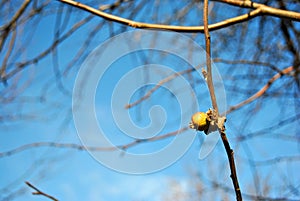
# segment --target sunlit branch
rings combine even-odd
[[[2,64],[0,71],[0,75],[4,82],[7,80],[3,79],[5,76],[6,72],[7,62],[13,50],[13,48],[15,44],[17,32],[16,30],[13,30],[12,36],[10,42],[9,41],[9,46],[4,58]]]
[[[36,191],[31,193],[34,195],[41,195],[50,199],[54,201],[58,201],[59,200],[54,197],[50,195],[43,192],[30,183],[31,182],[26,181],[25,183],[31,188],[35,190]]]
[[[11,29],[15,24],[16,22],[24,12],[28,6],[31,1],[32,0],[25,0],[18,11],[15,14],[12,18],[10,22],[9,22],[5,25],[1,27],[0,26],[0,31],[3,31],[2,35],[1,33],[0,48],[0,52],[1,52],[5,41]]]
[[[224,3],[229,4],[235,6],[247,8],[258,9],[260,10],[260,14],[263,15],[268,15],[281,18],[285,18],[296,21],[300,21],[300,13],[298,12],[289,11],[271,7],[266,5],[253,2],[249,0],[243,0],[245,1],[237,0],[213,0],[215,1]]]
[[[207,79],[207,83],[210,94],[212,105],[218,119],[219,119],[218,105],[217,104],[214,88],[212,77],[211,60],[211,52],[210,39],[210,35],[208,27],[208,0],[204,0],[204,11],[203,15],[204,27],[205,41],[206,51]],[[234,153],[230,146],[229,142],[226,135],[224,125],[218,125],[218,129],[227,155],[231,173],[230,177],[231,177],[234,188],[236,195],[236,200],[238,201],[242,201],[242,196],[240,188],[236,171],[234,156]]]
[[[217,116],[218,114],[218,107],[214,90],[213,82],[212,77],[211,57],[210,36],[210,35],[208,27],[208,0],[205,0],[204,3],[204,12],[203,16],[204,26],[205,42],[206,50],[206,63],[207,69],[206,67],[207,73],[206,79],[207,77],[207,84],[209,91],[213,108],[216,112]]]
[[[96,9],[84,4],[71,0],[58,0],[60,1],[81,9],[103,18],[112,21],[129,26],[136,28],[143,29],[148,29],[167,30],[179,32],[199,32],[204,33],[204,26],[179,26],[160,24],[156,24],[139,22],[114,15],[106,13],[100,10]],[[259,15],[268,14],[269,7],[262,4],[257,4],[261,6],[254,10],[246,14],[231,18],[222,21],[214,24],[210,24],[208,27],[210,31],[218,30],[235,24],[247,21]],[[281,10],[279,9],[281,15],[276,17],[284,17],[289,18],[293,20],[300,21],[300,13],[289,11]],[[271,12],[270,14],[275,14],[275,12]]]

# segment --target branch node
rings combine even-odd
[[[203,68],[201,69],[202,73],[203,76],[205,81],[207,82],[207,71]]]

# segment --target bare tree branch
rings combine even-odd
[[[204,0],[204,11],[203,15],[204,27],[205,38],[206,52],[207,77],[207,83],[210,94],[211,99],[214,110],[216,113],[218,119],[219,117],[218,106],[217,104],[212,77],[211,63],[210,36],[208,26],[208,0]],[[230,146],[230,145],[225,132],[224,125],[221,125],[221,128],[218,124],[218,129],[224,146],[228,157],[230,169],[231,171],[231,177],[235,191],[236,195],[236,200],[238,201],[242,201],[242,196],[241,191],[240,189],[237,175],[236,170],[234,158],[234,153]]]
[[[14,69],[8,73],[2,78],[4,79],[8,79],[10,78],[19,72],[23,70],[22,69],[29,65],[37,63],[40,60],[44,58],[51,53],[52,53],[53,50],[65,40],[68,38],[80,28],[93,18],[93,16],[89,16],[84,19],[79,21],[72,26],[69,30],[68,32],[67,32],[59,38],[58,38],[45,50],[35,57],[27,61],[23,62],[17,64],[17,68]]]
[[[265,86],[264,86],[256,93],[255,94],[244,101],[234,106],[231,106],[227,112],[226,110],[226,114],[231,113],[233,111],[238,109],[247,104],[248,104],[258,98],[262,96],[270,87],[275,81],[284,75],[285,75],[293,71],[294,70],[293,66],[289,66],[291,67],[286,68],[279,73],[278,73],[269,80]]]
[[[30,183],[31,182],[26,181],[25,183],[31,188],[35,190],[36,191],[31,193],[34,195],[41,195],[46,197],[54,201],[58,201],[59,200],[54,197],[41,191]]]
[[[1,52],[5,41],[10,31],[12,26],[14,26],[14,25],[19,18],[24,12],[28,6],[31,1],[32,0],[25,0],[18,11],[15,14],[12,18],[10,22],[9,22],[5,25],[1,27],[0,26],[0,31],[1,31],[5,32],[1,34],[0,47],[0,52]]]
[[[190,73],[202,67],[202,65],[201,64],[196,67],[174,73],[159,81],[155,86],[145,93],[145,95],[141,97],[136,101],[132,103],[127,104],[125,107],[127,109],[131,108],[150,98],[152,94],[164,84],[171,81],[179,76],[189,73]],[[273,65],[265,62],[254,61],[244,60],[227,60],[219,58],[215,58],[214,57],[213,62],[218,62],[230,64],[240,64],[259,65],[269,67],[273,70],[279,73],[283,73],[282,72],[280,69]],[[229,110],[225,113],[227,114],[230,113],[235,110],[232,107],[232,110]],[[226,114],[223,114],[220,116],[224,115]],[[234,107],[236,106],[231,106]]]
[[[260,10],[260,14],[263,15],[268,15],[281,18],[287,18],[291,20],[300,21],[300,13],[296,12],[279,9],[268,6],[267,6],[263,4],[256,3],[249,0],[243,0],[245,1],[237,0],[213,0],[215,1],[229,4],[235,6],[247,8],[258,9]]]
[[[161,80],[152,88],[143,96],[136,101],[132,103],[126,105],[125,108],[128,109],[133,107],[139,104],[145,100],[151,97],[151,95],[165,83],[166,83],[176,78],[177,77],[182,75],[188,73],[192,72],[198,68],[198,67],[196,68],[191,68],[186,70],[180,71],[182,72],[177,72],[173,74],[172,74]]]
[[[207,78],[207,83],[211,99],[212,105],[218,116],[218,107],[214,90],[213,82],[212,77],[211,58],[211,54],[210,39],[210,35],[208,27],[208,0],[205,0],[204,3],[204,12],[203,16],[204,26],[205,42],[206,50],[206,54]]]
[[[16,38],[17,32],[16,30],[13,30],[12,37],[9,43],[9,46],[4,58],[2,64],[0,71],[0,77],[2,80],[5,76],[6,72],[7,62],[12,52],[13,48],[14,47]],[[14,26],[16,26],[15,24]],[[5,80],[4,81],[5,83]]]
[[[182,133],[187,130],[188,130],[188,127],[183,127],[181,129],[161,135],[152,137],[147,139],[136,139],[133,141],[129,143],[122,145],[107,147],[86,146],[70,143],[66,143],[46,142],[39,142],[27,144],[21,146],[11,150],[4,152],[0,153],[0,158],[5,157],[6,157],[19,153],[32,148],[45,147],[64,148],[80,150],[99,151],[115,151],[119,149],[124,150],[125,150],[138,144],[143,143],[156,141],[165,139]]]
[[[103,12],[99,10],[78,2],[71,0],[59,0],[62,2],[81,9],[108,20],[123,24],[129,26],[136,28],[143,29],[150,29],[167,30],[179,32],[199,32],[204,33],[204,26],[179,26],[159,24],[155,24],[139,22],[131,20],[110,14]],[[256,9],[246,14],[225,20],[208,26],[208,30],[212,31],[220,29],[239,23],[247,21],[257,16],[265,14],[269,14],[273,16],[280,17],[285,17],[296,21],[300,21],[300,13],[299,13],[277,9],[273,9],[269,7],[262,4],[255,4]],[[234,0],[233,3],[229,1],[232,5],[237,5]],[[220,0],[220,2],[228,3],[225,0],[223,1]],[[246,7],[241,4],[240,7]],[[249,8],[254,8],[253,6]]]

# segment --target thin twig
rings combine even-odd
[[[220,58],[215,58],[214,57],[213,62],[217,63],[232,64],[244,64],[256,66],[261,66],[268,67],[277,72],[281,72],[281,69],[277,68],[276,66],[271,64],[271,63],[264,62],[252,60],[243,60],[245,59],[239,60],[231,60]]]
[[[32,0],[25,0],[18,11],[15,14],[11,19],[11,21],[7,23],[7,24],[2,27],[0,27],[0,31],[7,29],[7,28],[12,26],[19,18],[24,12],[27,7],[31,1]]]
[[[107,4],[103,5],[99,7],[99,10],[103,11],[106,10],[113,10],[118,7],[124,2],[128,2],[131,0],[118,0],[113,3],[109,4]]]
[[[128,109],[133,107],[139,104],[145,100],[151,97],[152,94],[164,84],[176,78],[177,77],[182,75],[188,73],[192,72],[198,68],[191,68],[189,69],[174,73],[161,80],[152,88],[143,96],[136,101],[132,103],[126,105],[125,108]]]
[[[19,18],[24,12],[28,6],[31,1],[32,0],[25,0],[18,11],[15,14],[11,19],[12,20],[5,25],[1,27],[0,28],[1,33],[3,30],[3,34],[1,35],[0,46],[0,52],[1,52],[4,45],[5,41],[8,36],[11,29],[12,28],[16,25],[15,24]]]
[[[207,76],[207,83],[213,107],[216,112],[217,116],[218,114],[218,108],[215,94],[214,89],[212,77],[211,60],[211,54],[210,39],[210,35],[208,27],[208,0],[205,0],[204,3],[204,12],[203,16],[204,26],[205,42],[206,46],[206,60],[207,72],[206,70]]]
[[[215,1],[224,3],[229,4],[235,6],[247,8],[258,9],[260,10],[260,14],[263,15],[268,15],[280,18],[285,18],[296,21],[300,21],[300,13],[298,12],[289,11],[271,7],[266,5],[253,2],[249,0],[244,1],[238,0],[213,0]]]
[[[260,90],[250,97],[249,98],[234,106],[231,106],[229,109],[225,114],[231,113],[232,111],[236,110],[260,97],[266,92],[275,81],[284,75],[285,75],[293,71],[294,70],[293,66],[291,66],[284,69],[280,72],[273,76],[267,83],[267,84],[263,86]]]
[[[17,30],[15,29],[11,32],[13,32],[11,38],[10,43],[9,41],[9,46],[2,63],[2,66],[0,70],[0,77],[2,81],[2,78],[4,82],[7,80],[3,79],[4,78],[6,73],[6,69],[9,57],[10,57],[14,47],[16,39],[17,34]],[[13,25],[16,26],[16,24]]]
[[[207,77],[207,82],[213,107],[216,113],[217,117],[219,117],[218,108],[214,90],[213,82],[212,77],[211,63],[210,44],[210,36],[208,26],[208,0],[204,0],[204,14],[203,12],[204,29],[205,39],[206,51]],[[235,164],[234,157],[234,153],[230,146],[229,142],[226,135],[225,130],[222,125],[222,128],[219,127],[218,129],[221,136],[222,141],[226,151],[229,162],[230,169],[231,173],[230,177],[231,177],[234,188],[236,195],[236,200],[238,201],[242,201],[242,196],[238,181]]]
[[[240,189],[237,175],[236,170],[234,157],[234,153],[230,146],[230,145],[225,132],[221,132],[221,136],[223,144],[225,148],[226,152],[229,162],[231,174],[230,176],[232,180],[232,184],[233,183],[236,196],[236,200],[238,201],[242,201],[242,196],[241,191]]]
[[[193,72],[194,71],[202,67],[202,65],[201,64],[196,67],[197,68],[192,68],[188,69],[178,72],[174,73],[167,77],[159,81],[156,85],[146,92],[144,96],[140,97],[139,99],[134,102],[130,103],[125,106],[126,109],[131,108],[150,98],[154,92],[158,89],[164,84],[171,81],[181,75],[182,75]],[[215,58],[211,61],[215,62],[219,62],[229,64],[240,64],[259,65],[269,67],[273,70],[277,72],[282,73],[282,72],[280,69],[273,65],[269,63],[257,61],[245,60],[228,60],[219,58]],[[220,115],[223,116],[233,111],[234,111],[234,107],[230,112],[229,110],[225,113]]]
[[[26,66],[37,63],[39,61],[44,58],[52,52],[53,50],[54,49],[73,34],[80,28],[90,21],[93,17],[92,15],[91,15],[87,17],[73,25],[66,33],[56,40],[54,40],[52,44],[45,50],[35,57],[27,61],[23,62],[17,64],[17,68],[16,68],[11,71],[7,73],[3,79],[9,79],[15,75],[23,70]]]
[[[243,197],[247,198],[247,200],[259,200],[276,201],[299,201],[295,199],[290,199],[286,197],[277,197],[271,198],[273,197],[262,196],[258,195],[250,194],[243,193]],[[214,180],[210,180],[201,176],[200,175],[200,179],[205,180],[210,183],[210,184],[216,188],[223,190],[224,192],[231,193],[233,192],[233,190],[227,186],[220,182]]]
[[[119,149],[117,148],[123,149],[127,149],[131,147],[141,143],[159,140],[174,136],[183,132],[188,129],[187,128],[187,127],[182,128],[182,129],[175,131],[162,135],[147,139],[143,140],[137,139],[127,144],[114,147],[88,147],[80,145],[68,143],[43,142],[32,143],[30,144],[24,145],[9,151],[0,153],[0,157],[3,157],[12,155],[26,150],[32,148],[44,147],[67,148],[80,150],[101,151],[113,151]],[[270,87],[270,85],[280,77],[285,74],[287,74],[291,72],[291,67],[288,68],[284,69],[281,73],[277,74],[272,78],[271,78],[266,86],[265,86],[258,92],[254,95],[248,99],[242,102],[237,105],[230,108],[230,111],[225,112],[227,114],[237,109],[259,97]],[[157,84],[157,86],[160,86],[161,82],[167,82],[175,78],[177,74],[172,74],[174,75],[168,77],[168,79],[166,78]],[[151,90],[146,94],[150,93],[149,94],[153,93],[153,90]],[[194,67],[193,69],[188,69],[188,71],[194,71]],[[137,104],[139,103],[132,103],[134,104],[129,104],[132,106]],[[185,71],[182,71],[183,75]]]
[[[59,0],[59,1],[81,9],[103,18],[112,21],[129,26],[136,28],[143,29],[147,29],[166,30],[180,32],[193,32],[197,33],[199,32],[204,33],[204,26],[179,26],[159,24],[155,24],[139,22],[114,15],[106,13],[100,10],[96,9],[84,4],[71,0]],[[208,25],[208,30],[212,31],[220,29],[239,23],[247,21],[262,14],[269,15],[267,14],[277,17],[283,17],[291,19],[291,20],[300,21],[300,13],[295,12],[276,9],[276,13],[271,7],[266,6],[262,4],[254,4],[258,7],[256,9],[246,14],[241,15],[236,17],[230,18],[214,24]],[[279,16],[275,16],[278,13]],[[249,7],[252,8],[254,7]]]
[[[41,191],[29,182],[28,181],[24,182],[31,188],[35,190],[36,191],[31,193],[34,195],[41,195],[46,197],[54,201],[58,201],[59,200],[54,197]]]

